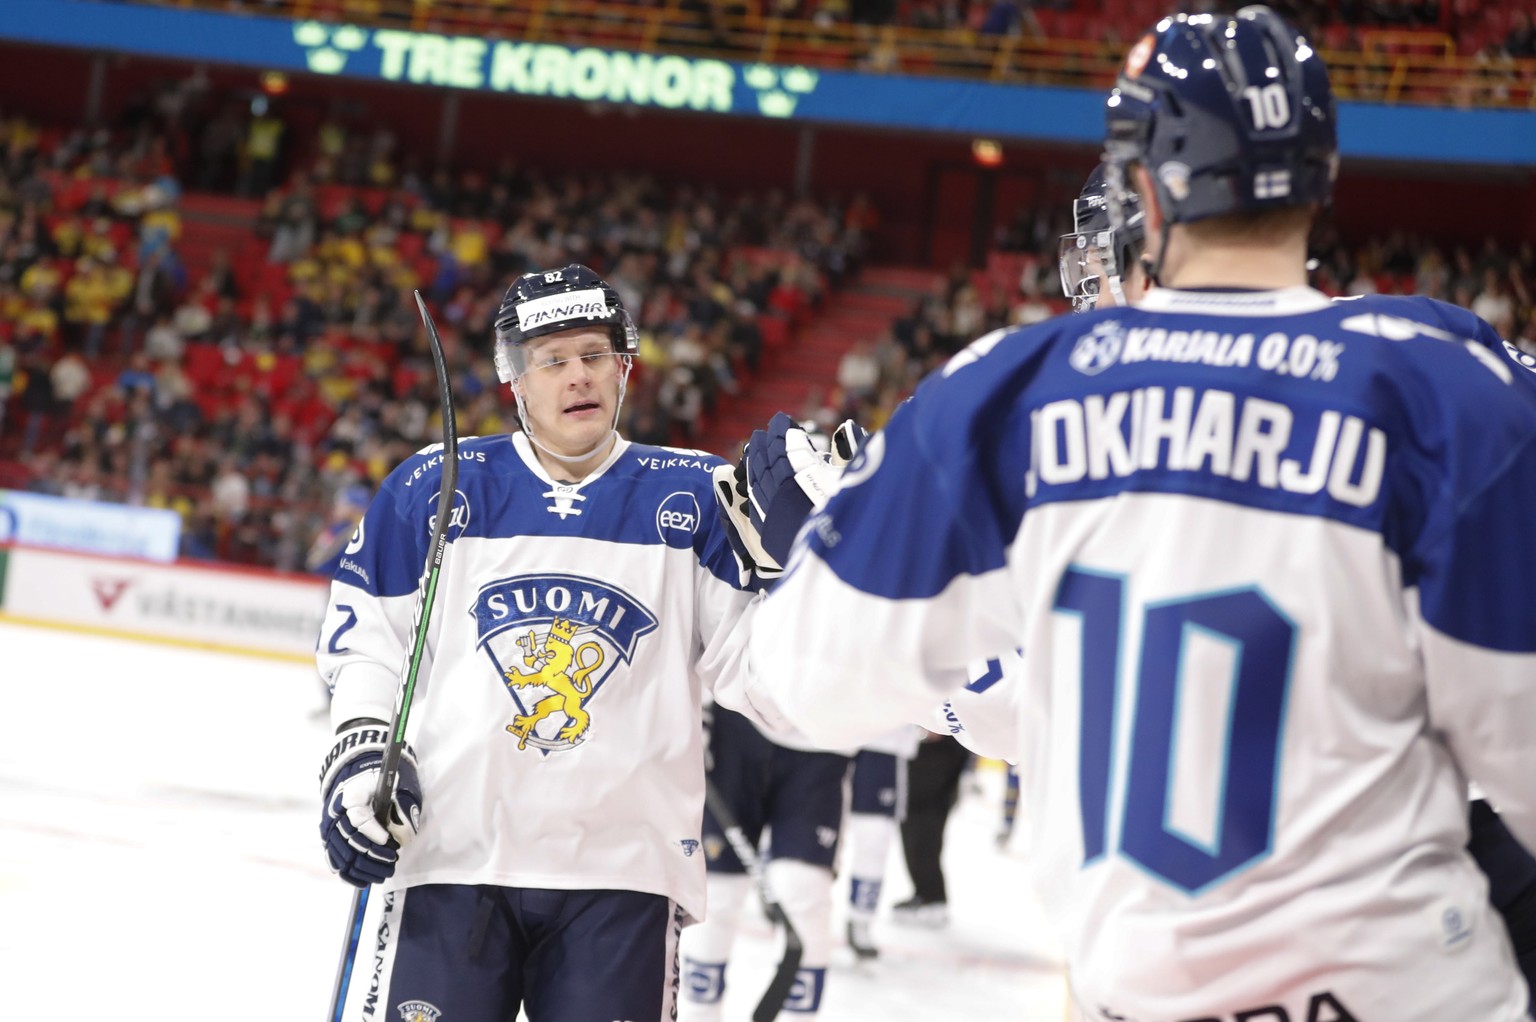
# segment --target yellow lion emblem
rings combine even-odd
[[[569,720],[558,732],[557,738],[575,743],[590,725],[590,714],[581,706],[592,690],[588,677],[604,663],[605,655],[599,643],[589,642],[573,648],[571,641],[579,627],[570,620],[555,618],[541,647],[532,628],[516,642],[524,651],[523,664],[534,669],[529,674],[515,669],[503,672],[507,683],[511,687],[543,686],[556,693],[537,702],[530,715],[517,715],[506,730],[519,737],[519,750],[525,749],[529,737],[539,722],[558,712],[563,712]],[[587,660],[588,650],[596,654],[595,659]]]

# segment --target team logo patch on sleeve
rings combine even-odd
[[[1118,361],[1124,344],[1124,331],[1119,321],[1107,320],[1095,324],[1091,332],[1078,338],[1068,358],[1069,364],[1079,372],[1088,375],[1095,375],[1112,366]]]
[[[518,576],[493,582],[481,589],[472,611],[477,623],[477,646],[490,660],[515,705],[516,712],[506,731],[517,739],[520,751],[531,745],[547,753],[575,748],[590,735],[593,722],[589,705],[619,665],[631,663],[640,639],[657,628],[656,617],[628,593],[595,579],[563,573]]]
[[[678,491],[669,495],[661,502],[657,512],[657,528],[661,539],[668,546],[684,548],[691,546],[694,535],[699,527],[700,513],[698,502],[692,493],[685,491]]]

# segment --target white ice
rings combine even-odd
[[[320,682],[306,665],[0,622],[0,989],[7,1016],[18,1019],[261,1022],[322,1017],[329,1001],[351,889],[329,873],[318,841],[316,772],[327,734]],[[1054,945],[1025,881],[1023,863],[996,848],[991,837],[1000,813],[1000,778],[981,770],[951,820],[945,857],[952,920],[944,931],[914,931],[877,921],[881,958],[860,966],[840,940],[819,1018],[827,1022],[1059,1022],[1065,1015],[1064,984]],[[747,1019],[776,959],[770,928],[751,914],[732,956],[726,1022]],[[887,878],[884,907],[911,894],[897,846]]]

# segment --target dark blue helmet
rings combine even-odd
[[[1144,219],[1139,200],[1133,191],[1122,196],[1121,224],[1117,227],[1111,225],[1108,202],[1105,164],[1099,163],[1090,174],[1073,206],[1073,233],[1061,236],[1058,252],[1058,265],[1064,294],[1072,300],[1074,311],[1088,311],[1097,305],[1101,277],[1115,290],[1118,304],[1125,304],[1124,295],[1118,291],[1121,281],[1140,260],[1145,238]]]
[[[570,264],[560,269],[526,273],[517,278],[507,290],[495,320],[495,363],[500,380],[507,384],[523,372],[523,350],[527,342],[542,336],[582,327],[606,328],[612,340],[614,351],[627,357],[638,351],[638,332],[618,293],[590,268],[579,264]]]
[[[1131,50],[1107,105],[1106,153],[1114,193],[1131,189],[1125,169],[1138,162],[1151,176],[1163,218],[1170,223],[1187,223],[1214,216],[1253,213],[1328,201],[1337,164],[1335,105],[1325,66],[1305,39],[1268,7],[1250,5],[1231,15],[1178,15],[1164,19]]]

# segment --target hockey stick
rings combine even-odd
[[[441,402],[443,442],[441,484],[429,547],[429,557],[418,589],[415,618],[407,641],[408,655],[402,668],[390,732],[372,802],[373,814],[383,824],[387,819],[403,753],[406,731],[448,537],[458,477],[458,438],[451,386],[440,336],[419,290],[414,295],[428,335]],[[361,936],[363,917],[367,905],[369,888],[363,887],[355,891],[344,938],[343,950],[335,978],[328,1022],[340,1022]]]
[[[706,776],[706,805],[723,831],[724,835],[756,886],[769,920],[784,929],[786,949],[774,975],[752,1015],[752,1022],[773,1022],[783,1008],[795,982],[803,952],[803,943],[768,883],[761,860],[712,780]]]

